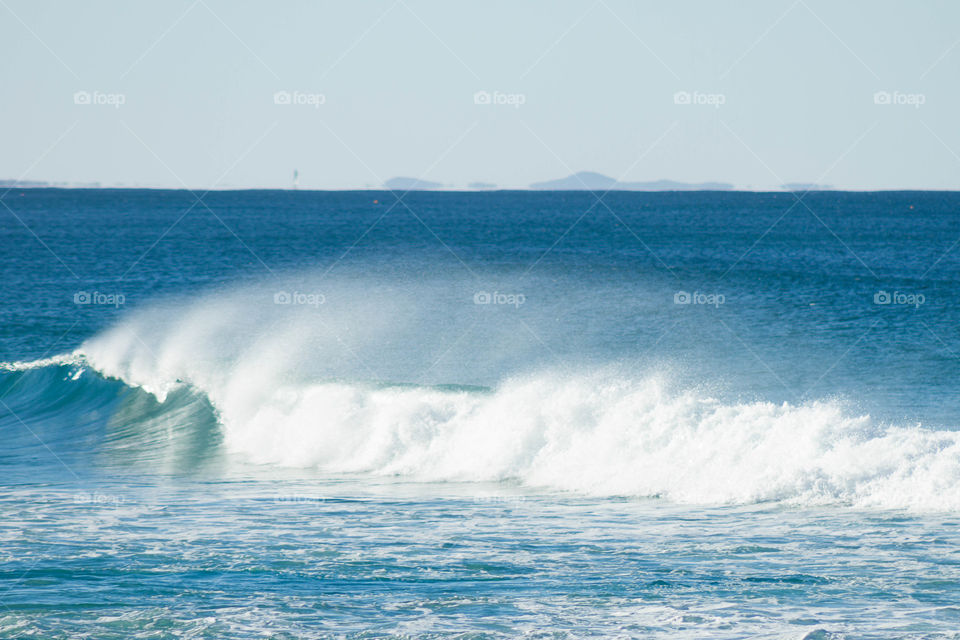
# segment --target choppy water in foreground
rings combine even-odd
[[[0,637],[577,637],[804,638],[957,637],[960,626],[960,455],[958,365],[960,195],[951,193],[793,194],[703,193],[610,193],[601,206],[590,193],[343,193],[229,192],[207,194],[201,207],[188,192],[12,190],[3,199],[17,213],[0,226],[4,304],[0,310]]]

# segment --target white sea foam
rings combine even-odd
[[[426,480],[486,481],[516,479],[528,485],[563,489],[596,495],[660,496],[674,501],[698,503],[742,503],[777,500],[808,504],[840,502],[864,506],[960,508],[960,439],[957,434],[875,426],[867,417],[847,417],[836,403],[813,403],[802,407],[761,403],[726,405],[693,392],[671,393],[655,378],[631,383],[599,375],[557,376],[547,374],[507,381],[492,394],[453,393],[421,389],[367,389],[345,384],[322,384],[299,389],[281,389],[254,410],[222,407],[227,446],[260,462],[313,466],[327,471],[396,474]]]
[[[424,386],[394,386],[308,375],[290,363],[301,362],[312,327],[305,323],[267,324],[255,319],[228,336],[241,311],[221,301],[196,305],[149,327],[138,316],[88,342],[65,362],[80,358],[104,374],[148,390],[162,400],[177,385],[189,384],[206,395],[218,412],[226,448],[257,463],[312,467],[324,472],[377,474],[429,481],[514,481],[530,486],[601,496],[656,496],[683,503],[733,504],[775,501],[805,505],[842,504],[863,507],[960,510],[960,433],[913,426],[887,425],[845,409],[843,401],[832,399],[799,405],[719,400],[698,388],[679,388],[657,372],[626,374],[621,369],[543,370],[507,377],[489,391],[453,391]],[[310,358],[323,357],[314,350],[306,350]]]
[[[53,366],[66,365],[74,365],[81,364],[83,358],[77,354],[62,354],[59,355],[28,361],[0,362],[0,371],[7,371],[14,372],[25,371]]]

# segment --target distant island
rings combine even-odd
[[[730,190],[734,188],[732,184],[716,182],[690,183],[678,182],[670,180],[661,180],[642,182],[621,182],[608,176],[594,172],[582,171],[565,178],[535,183],[528,186],[532,190],[561,190],[612,191],[683,191],[706,190]]]
[[[716,182],[688,183],[669,180],[661,180],[642,182],[623,182],[596,172],[582,171],[564,178],[530,184],[529,189],[538,191],[551,190],[612,191],[674,191],[733,190],[734,186],[728,183]],[[392,178],[384,182],[384,188],[395,191],[417,191],[447,189],[452,187],[440,183],[416,178],[400,176]],[[482,182],[469,182],[466,188],[470,190],[491,190],[499,188],[497,184]]]
[[[384,187],[389,190],[394,191],[429,190],[433,190],[442,188],[444,184],[408,177],[395,177],[388,180],[384,183]]]
[[[13,188],[101,188],[100,182],[86,183],[54,182],[30,180],[8,179],[0,179],[0,188],[4,187]]]

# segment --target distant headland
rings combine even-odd
[[[581,171],[564,178],[542,182],[534,183],[528,186],[532,190],[559,190],[620,191],[683,191],[706,190],[730,190],[734,188],[732,184],[717,182],[689,183],[662,179],[653,181],[633,182],[623,182],[597,172]]]
[[[554,190],[561,191],[693,191],[713,190],[724,191],[734,189],[733,184],[718,182],[688,183],[663,179],[643,182],[624,182],[596,172],[582,171],[560,179],[531,183],[526,189],[538,191]],[[397,191],[453,189],[461,189],[461,187],[407,177],[395,177],[385,182],[383,186],[388,189]],[[497,189],[498,185],[485,182],[472,182],[467,185],[467,190],[488,190]]]

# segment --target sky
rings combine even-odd
[[[376,187],[395,175],[419,178],[458,188],[476,180],[510,189],[588,169],[624,180],[722,181],[748,189],[777,188],[784,183],[816,183],[851,189],[959,189],[960,181],[960,3],[808,0],[638,2],[631,0],[445,2],[441,0],[266,2],[194,0],[160,2],[0,0],[0,179],[179,188],[290,188],[296,168],[301,188],[336,189]]]

